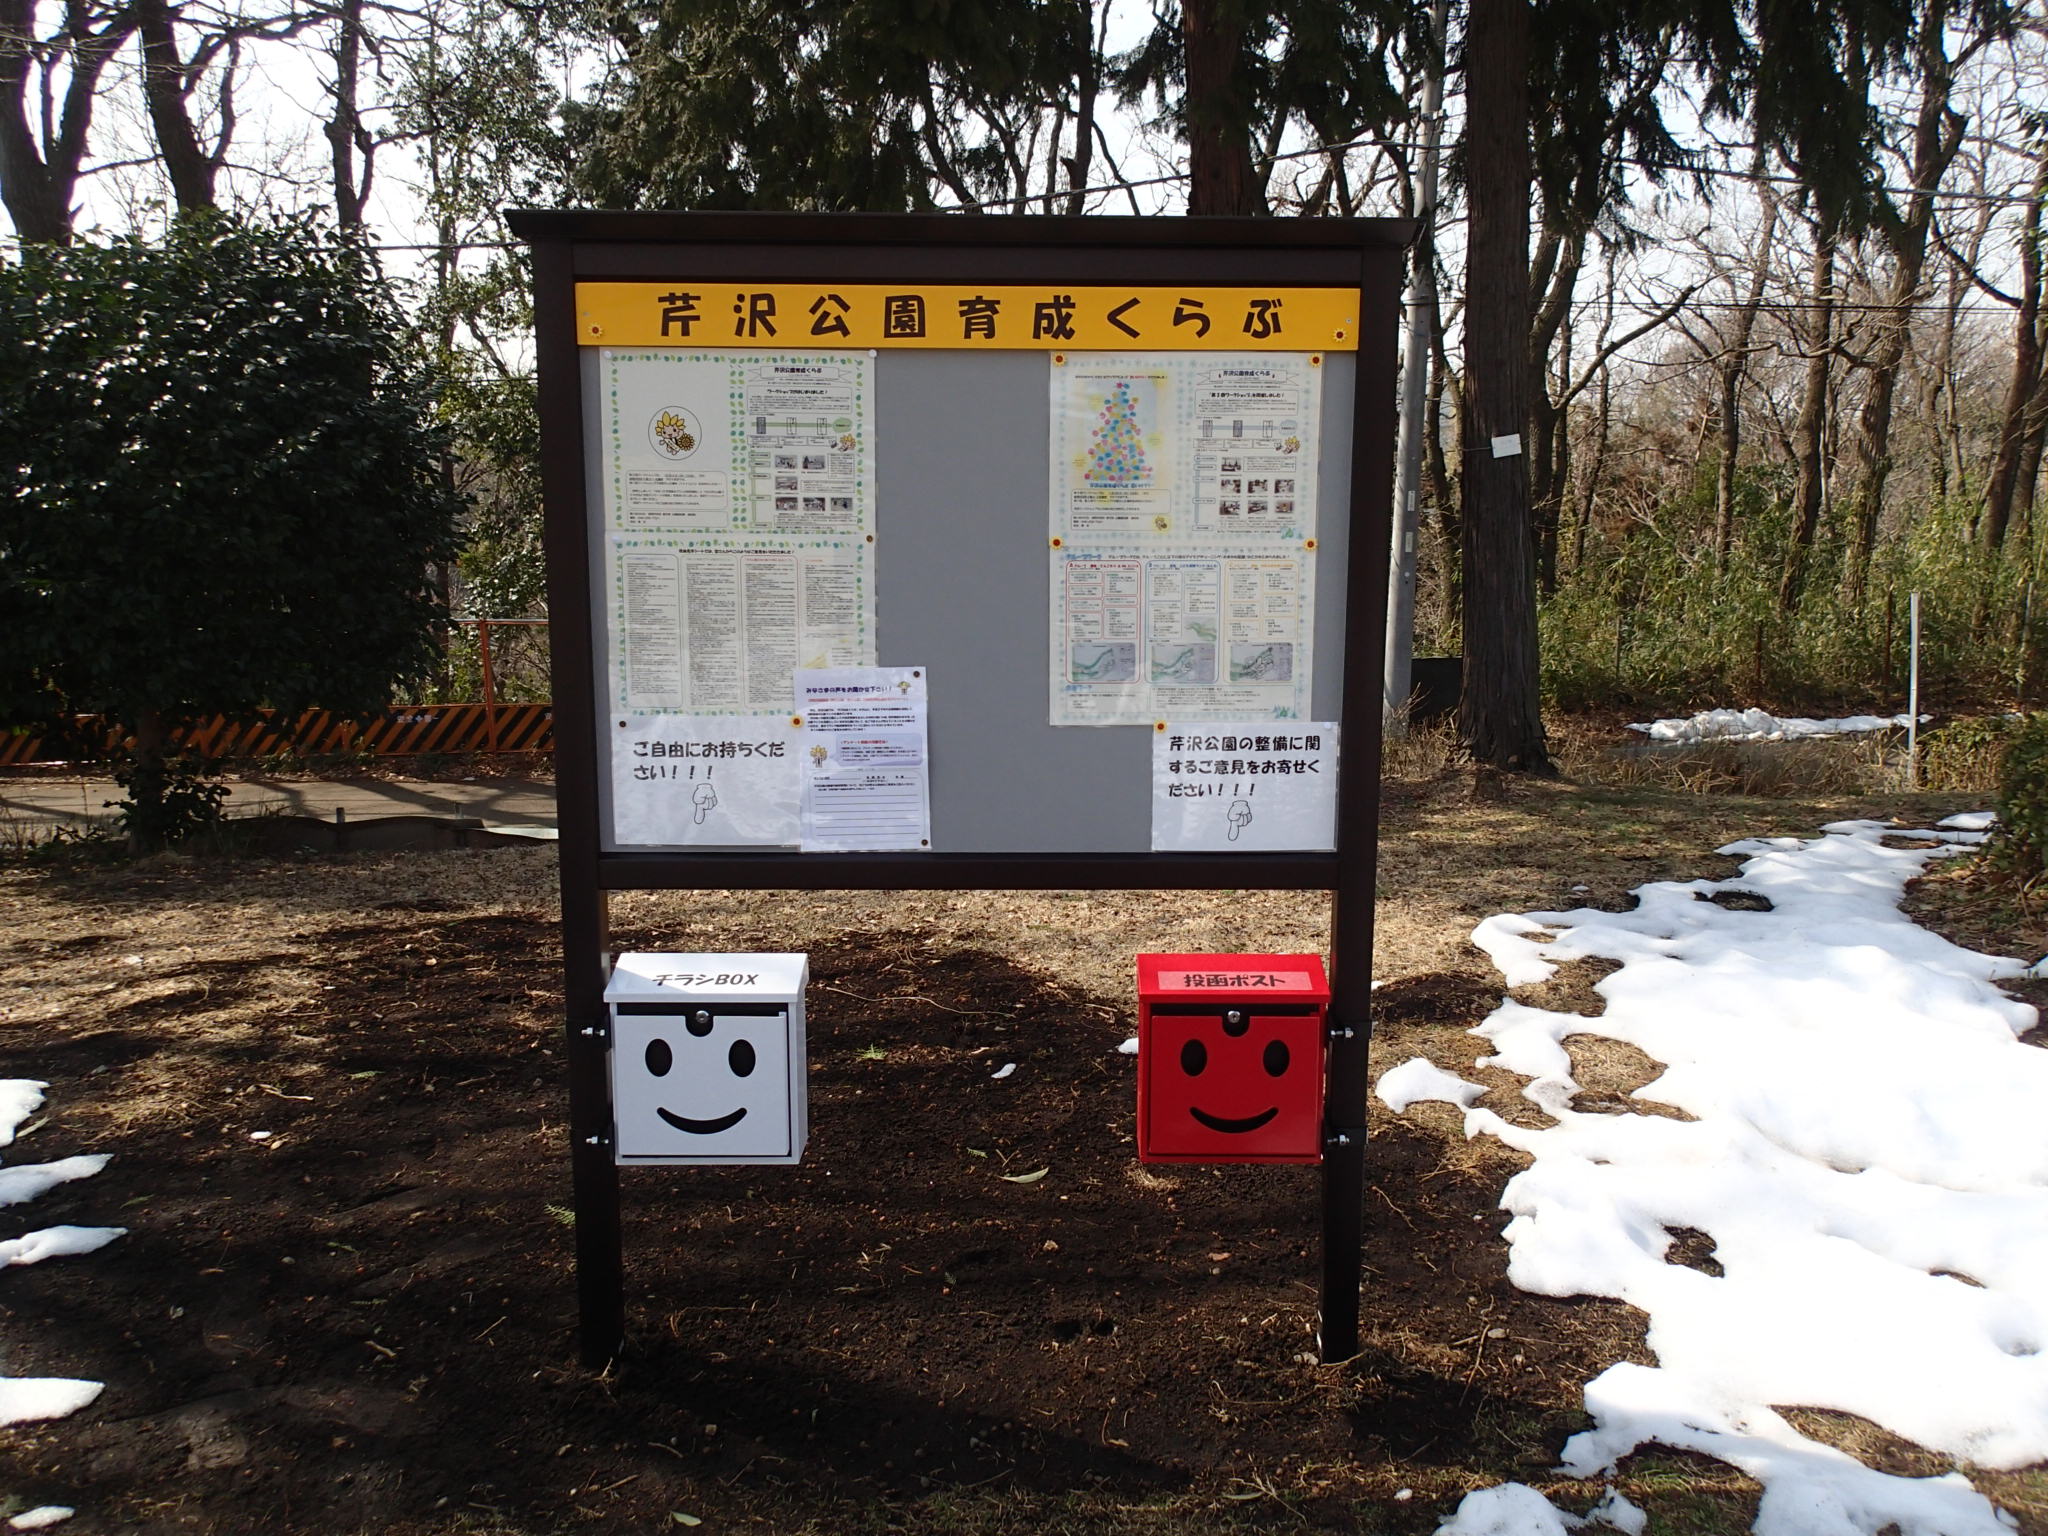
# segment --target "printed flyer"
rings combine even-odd
[[[600,349],[606,584],[611,621],[607,632],[611,711],[786,715],[796,668],[873,664],[873,361],[867,354],[650,350]]]
[[[1051,724],[1058,725],[1148,725],[1163,719],[1297,719],[1306,714],[1310,695],[1310,618],[1313,607],[1313,554],[1156,554],[1150,550],[1054,550],[1052,568]]]
[[[1051,355],[1051,724],[1149,724],[1161,719],[1301,718],[1309,706],[1321,354],[1056,354]]]

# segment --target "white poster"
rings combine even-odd
[[[723,355],[668,349],[628,352],[605,349],[601,354],[604,465],[603,490],[605,527],[618,531],[729,531],[737,509],[733,472],[735,428],[729,362]]]
[[[1173,354],[1136,357],[1077,354],[1055,356],[1052,361],[1051,438],[1052,522],[1054,533],[1067,539],[1097,537],[1127,539],[1171,530],[1175,505],[1175,419],[1178,397]]]
[[[853,540],[706,537],[687,540],[614,537],[610,542],[613,600],[609,636],[613,710],[702,714],[787,714],[796,668],[869,664],[874,654],[873,596],[866,543]]]
[[[786,715],[796,668],[873,664],[873,358],[867,353],[736,352],[649,348],[599,350],[606,561],[608,705],[616,712]]]
[[[1314,537],[1322,373],[1320,354],[1074,353],[1051,357],[1050,533],[1066,543],[1137,542],[1157,546],[1194,542],[1234,548],[1299,542]]]
[[[1188,467],[1186,481],[1193,503],[1192,530],[1235,542],[1265,539],[1296,541],[1314,537],[1316,500],[1316,425],[1319,421],[1321,366],[1302,354],[1191,359],[1185,388]]]
[[[870,535],[874,486],[869,414],[873,393],[873,358],[865,352],[812,357],[779,354],[734,356],[748,486],[746,524],[750,531],[768,533]]]
[[[800,817],[797,730],[786,713],[779,717],[615,714],[600,721],[610,734],[613,838],[619,847],[685,845],[794,847],[799,841]]]
[[[1159,852],[1251,852],[1318,851],[1335,849],[1337,723],[1303,722],[1277,727],[1270,721],[1170,723],[1154,734],[1151,849]]]
[[[1314,565],[1313,552],[1223,553],[1188,548],[1174,554],[1098,549],[1057,549],[1052,556],[1051,724],[1058,725],[1150,724],[1162,719],[1300,719],[1309,705]]]
[[[688,532],[851,536],[866,541],[873,531],[874,480],[872,431],[873,359],[866,353],[744,353],[655,348],[631,351],[601,348],[605,524],[614,533]]]
[[[803,851],[929,850],[930,844],[926,670],[901,667],[853,667],[799,670],[795,683],[795,708],[802,722],[800,763],[802,775],[801,844]]]

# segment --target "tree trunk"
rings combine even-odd
[[[1250,88],[1244,72],[1245,21],[1241,0],[1182,0],[1182,12],[1189,164],[1189,213],[1193,215],[1262,215],[1269,212],[1262,183],[1252,161]]]
[[[1493,439],[1527,435],[1530,153],[1529,98],[1530,17],[1526,0],[1471,0],[1467,25],[1468,231],[1465,382],[1461,420],[1464,679],[1459,711],[1460,739],[1481,766],[1514,771],[1551,772],[1540,715],[1534,560],[1529,515],[1528,457],[1520,451],[1495,456]]]
[[[1752,176],[1763,206],[1764,220],[1751,254],[1752,268],[1750,283],[1736,317],[1735,330],[1719,364],[1719,459],[1716,478],[1715,554],[1717,572],[1725,574],[1731,556],[1734,533],[1736,484],[1741,447],[1741,388],[1748,372],[1748,355],[1770,265],[1778,210],[1776,200],[1762,178],[1764,158],[1760,152],[1753,161]]]
[[[2023,539],[2029,537],[2044,447],[2048,445],[2048,371],[2037,379],[2033,397],[2027,412],[2014,493],[2012,525],[2015,535]]]
[[[2044,200],[2048,200],[2048,152],[2043,152],[2029,196],[2019,242],[2021,261],[2019,304],[2014,331],[2014,361],[2000,423],[1998,445],[1988,483],[1982,527],[1985,545],[1994,551],[2002,546],[2009,526],[2027,443],[2030,409],[2041,385],[2043,371],[2041,227]]]
[[[335,15],[338,29],[335,52],[334,110],[323,131],[330,145],[330,158],[337,224],[344,230],[361,229],[374,168],[374,141],[362,124],[358,106],[359,77],[363,41],[362,0],[342,0]]]
[[[116,12],[98,32],[93,31],[84,6],[75,7],[50,52],[63,55],[68,68],[61,107],[52,112],[50,62],[38,59],[34,35],[36,8],[32,0],[0,0],[0,197],[19,239],[29,243],[64,244],[71,238],[73,216],[72,199],[83,160],[100,77],[106,63],[134,25],[127,10]]]
[[[183,61],[180,57],[168,0],[135,0],[134,8],[143,54],[142,86],[161,161],[171,184],[178,210],[187,212],[218,207],[214,188],[219,163],[202,148],[190,116]]]
[[[1844,567],[1844,595],[1853,606],[1861,607],[1891,462],[1889,436],[1898,374],[1905,358],[1911,309],[1919,298],[1933,208],[1933,189],[1940,184],[1961,146],[1964,119],[1949,107],[1953,70],[1945,49],[1944,29],[1950,10],[1944,0],[1936,0],[1923,14],[1917,48],[1922,93],[1915,123],[1910,196],[1901,217],[1884,232],[1893,270],[1874,345],[1866,361],[1869,382],[1850,447],[1853,486],[1848,513],[1850,540]]]
[[[1582,570],[1585,560],[1587,538],[1597,499],[1599,485],[1606,465],[1611,426],[1611,371],[1603,365],[1600,372],[1596,426],[1591,461],[1584,478],[1573,520],[1572,570]]]
[[[1824,445],[1831,377],[1835,291],[1834,282],[1835,230],[1824,222],[1817,226],[1808,299],[1811,317],[1803,342],[1806,366],[1799,413],[1794,425],[1792,445],[1796,471],[1792,528],[1778,595],[1779,610],[1788,614],[1795,610],[1802,595],[1819,524],[1824,492]]]
[[[1560,370],[1559,398],[1570,388],[1570,332],[1566,322],[1584,257],[1584,234],[1547,231],[1544,238],[1545,252],[1535,264],[1531,287],[1543,285],[1543,300],[1531,326],[1528,363],[1530,380],[1529,477],[1532,531],[1540,590],[1548,595],[1556,586],[1558,529],[1568,472],[1565,410],[1551,395],[1549,358],[1562,336],[1564,365]]]

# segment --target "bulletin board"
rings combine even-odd
[[[1405,221],[519,212],[508,222],[533,248],[554,684],[580,1297],[586,1358],[608,1359],[623,1338],[617,1199],[603,1061],[606,894],[619,889],[1269,888],[1330,891],[1333,995],[1324,1191],[1323,1350],[1332,1359],[1356,1350],[1381,669]],[[928,849],[831,852],[701,839],[733,803],[708,791],[648,815],[640,784],[694,769],[697,752],[787,755],[800,749],[773,670],[801,651],[799,664],[917,669],[927,693]],[[1324,722],[1341,730],[1328,843],[1281,851],[1153,851],[1155,751],[1169,727],[1244,716],[1298,747]],[[1313,407],[1295,419],[1238,406],[1218,379],[1263,367]],[[723,650],[690,604],[792,626]],[[1253,595],[1275,615],[1266,632],[1216,630],[1217,592]],[[1149,647],[1131,644],[1086,627],[1141,588]],[[730,708],[743,727],[708,745],[666,716],[719,717]],[[1121,488],[1063,505],[1065,465]],[[1264,457],[1185,446],[1206,433],[1259,439]],[[1177,633],[1169,620],[1207,603],[1212,621]]]

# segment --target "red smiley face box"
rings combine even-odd
[[[1140,1161],[1168,1163],[1319,1163],[1322,1159],[1326,1029],[1329,989],[1321,957],[1312,954],[1138,955],[1139,1030],[1137,1136]]]

